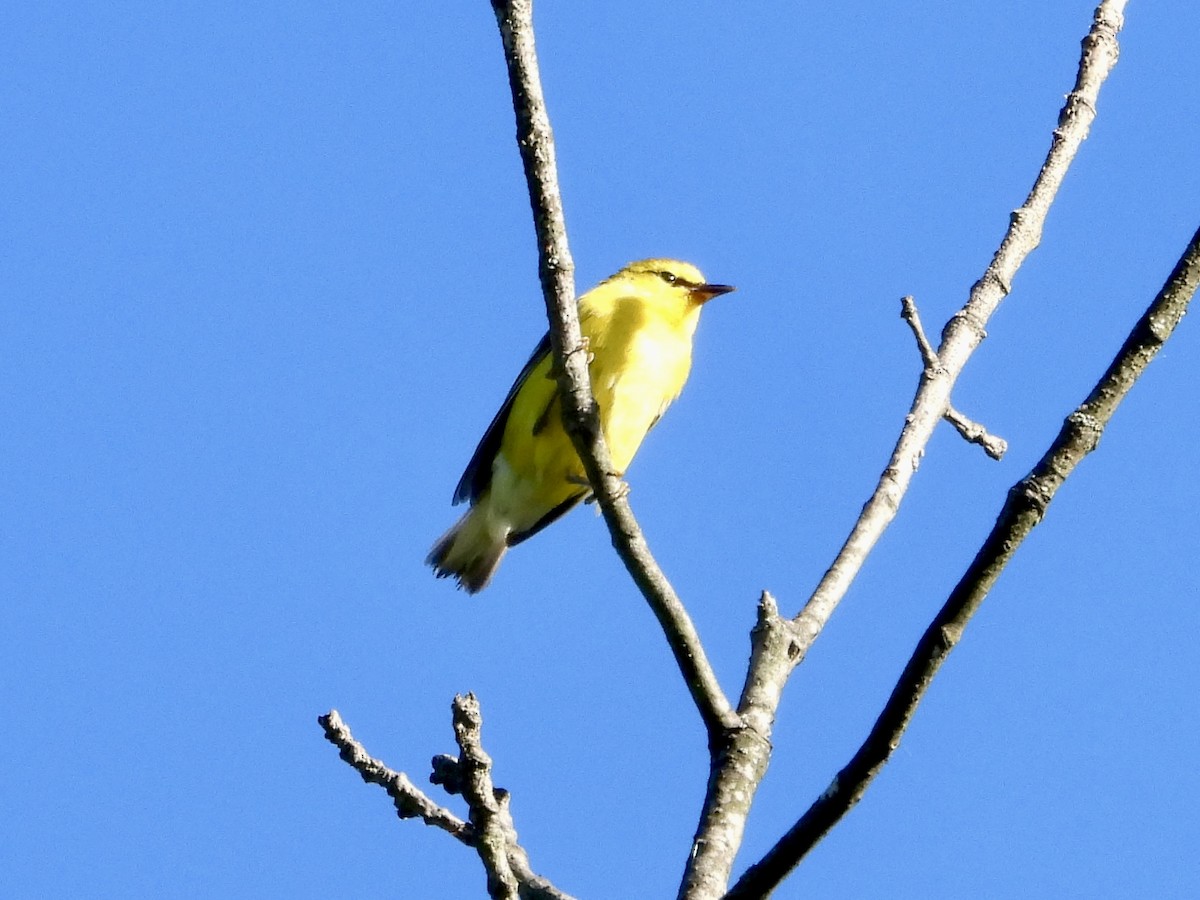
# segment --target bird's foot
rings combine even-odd
[[[614,499],[620,499],[628,497],[631,492],[631,488],[628,482],[620,480],[614,495]],[[585,479],[581,479],[576,476],[568,476],[568,481],[585,486],[590,487],[590,483]],[[584,500],[584,504],[593,504],[597,501],[594,493],[589,493]],[[610,475],[619,479],[622,477],[623,473],[611,472]]]

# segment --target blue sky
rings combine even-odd
[[[7,820],[0,856],[12,896],[483,897],[477,860],[443,834],[395,818],[382,792],[362,784],[322,738],[315,716],[335,706],[371,751],[423,783],[431,755],[453,750],[449,701],[470,689],[482,700],[486,740],[535,868],[580,898],[673,897],[704,788],[702,730],[655,623],[610,550],[602,521],[582,509],[511,553],[487,592],[468,599],[421,565],[429,545],[455,518],[449,495],[485,426],[544,327],[533,236],[498,37],[488,3],[18,4],[0,13],[1,416],[0,628],[7,639],[0,667],[10,731],[0,757]],[[757,593],[767,587],[794,613],[827,566],[886,461],[918,377],[919,357],[898,315],[900,295],[914,294],[931,333],[965,300],[1040,166],[1092,12],[1091,2],[908,5],[538,4],[539,45],[580,289],[640,256],[682,256],[740,290],[705,310],[691,383],[629,470],[633,505],[656,552],[690,609],[728,692],[741,684]],[[881,778],[778,896],[1194,896],[1200,889],[1200,726],[1197,423],[1200,335],[1186,320],[989,597]],[[1000,464],[941,427],[896,521],[789,688],[740,866],[754,861],[857,748],[915,640],[986,534],[1009,486],[1026,472],[1100,374],[1200,223],[1195,3],[1131,3],[1119,65],[1100,96],[1099,116],[1028,262],[957,387],[955,404],[1011,442]]]

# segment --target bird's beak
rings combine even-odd
[[[736,288],[730,285],[716,284],[702,284],[691,288],[691,293],[694,299],[700,303],[705,303],[715,297],[724,294],[734,291]]]

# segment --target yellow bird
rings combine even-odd
[[[507,549],[531,537],[591,494],[585,472],[563,424],[548,335],[537,345],[481,440],[454,491],[453,504],[470,501],[469,511],[435,543],[426,560],[438,577],[455,576],[460,587],[473,594],[487,586]],[[711,298],[735,290],[731,286],[707,283],[699,270],[688,263],[669,259],[649,259],[631,263],[578,299],[579,324],[589,352],[589,374],[604,436],[618,474],[624,473],[646,435],[683,388],[690,370],[693,338],[702,306]]]

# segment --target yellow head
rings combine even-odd
[[[617,287],[628,287],[633,293],[649,298],[655,298],[659,303],[676,305],[681,311],[699,306],[716,296],[733,291],[734,287],[728,285],[707,283],[699,269],[689,263],[673,259],[654,258],[637,261],[629,264],[603,283]]]

